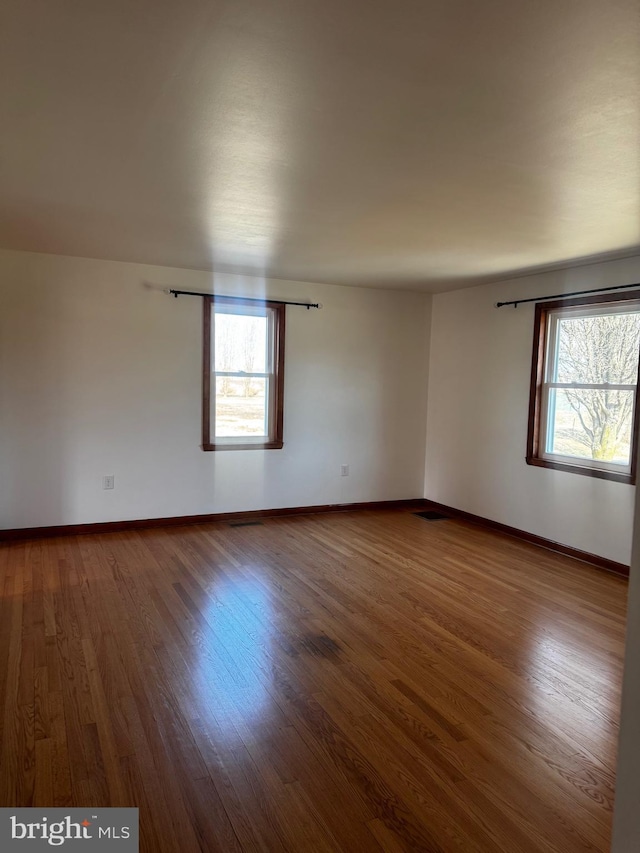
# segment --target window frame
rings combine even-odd
[[[602,467],[603,463],[593,465],[577,464],[543,456],[542,440],[543,434],[542,426],[547,414],[547,400],[544,393],[547,354],[548,354],[547,338],[550,322],[549,313],[565,308],[587,308],[593,305],[603,305],[611,304],[613,308],[624,302],[632,303],[640,300],[640,290],[611,295],[610,293],[585,297],[581,297],[536,303],[535,311],[527,441],[526,464],[534,466],[548,468],[632,485],[636,484],[638,432],[640,428],[640,357],[639,361],[631,435],[630,471],[623,471]]]
[[[283,448],[284,369],[285,304],[268,300],[259,300],[237,297],[208,295],[203,298],[203,366],[202,389],[202,450],[207,451],[234,450],[256,450],[279,449]],[[267,406],[267,422],[269,426],[269,435],[266,441],[250,441],[223,439],[217,439],[211,434],[212,420],[211,415],[213,364],[214,333],[212,329],[212,316],[216,304],[240,308],[244,306],[251,309],[262,308],[272,312],[273,320],[271,354],[273,370],[268,372],[272,378],[269,384],[269,398]],[[246,316],[252,315],[247,311]]]

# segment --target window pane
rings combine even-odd
[[[267,317],[229,313],[218,311],[213,311],[215,348],[213,369],[217,371],[246,372],[254,372],[263,373],[267,372]]]
[[[216,393],[212,406],[212,417],[215,438],[250,436],[261,437],[268,435],[267,412],[267,381],[263,378],[248,377],[239,379],[227,377],[217,377],[215,384]]]
[[[610,391],[587,389],[549,389],[548,407],[547,453],[576,457],[580,459],[629,465],[632,439],[631,430],[635,393],[631,391]]]
[[[564,382],[625,384],[637,384],[638,356],[640,345],[640,313],[622,313],[617,314],[604,314],[581,317],[561,317],[558,321],[557,362],[555,381]]]

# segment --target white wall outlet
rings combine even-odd
[[[341,465],[341,476],[349,476],[349,466],[348,464],[345,464]]]
[[[115,479],[114,475],[107,475],[102,477],[102,488],[105,490],[111,490],[115,488]]]

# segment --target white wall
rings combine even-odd
[[[214,281],[211,273],[18,252],[0,252],[0,528],[10,528],[419,497],[423,490],[426,374],[430,297],[419,294],[275,281],[227,275],[215,276],[217,292],[323,302],[322,310],[287,308],[284,449],[203,453],[201,449],[201,299],[185,297],[174,299],[143,284],[209,291]],[[114,473],[116,489],[103,491],[101,477]],[[350,477],[339,477],[342,463],[350,464]]]
[[[636,501],[635,512],[633,542],[628,601],[625,661],[616,780],[616,792],[612,846],[612,853],[636,853],[640,848],[640,786],[638,782],[640,775],[640,670],[640,577],[640,501]]]
[[[437,295],[433,298],[429,380],[425,497],[621,563],[629,564],[635,487],[569,473],[529,466],[525,463],[534,313],[533,304],[495,309],[496,301],[540,296],[640,281],[640,257],[558,271]]]

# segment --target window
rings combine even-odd
[[[277,449],[283,447],[283,402],[285,305],[267,301],[263,303],[235,298],[211,296],[204,299],[203,414],[203,450]]]
[[[635,484],[635,437],[638,426],[638,366],[640,347],[640,292],[631,295],[601,296],[537,304],[536,311],[527,456],[527,463]]]

